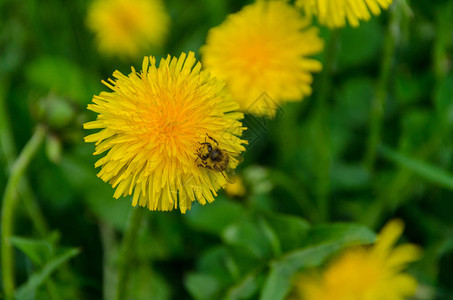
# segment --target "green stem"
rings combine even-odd
[[[21,197],[24,206],[36,230],[41,237],[47,237],[49,230],[46,220],[44,218],[41,208],[38,203],[38,202],[33,193],[27,178],[22,178],[20,183],[19,193]]]
[[[331,165],[330,140],[328,109],[327,101],[331,93],[332,77],[334,66],[336,62],[336,55],[338,52],[340,33],[339,29],[331,32],[327,42],[325,59],[323,72],[321,75],[318,91],[318,96],[316,100],[315,115],[315,126],[317,130],[316,143],[316,151],[318,154],[317,162],[318,160],[316,191],[317,202],[319,211],[318,221],[326,221],[329,217],[329,204],[330,182],[330,169]]]
[[[16,158],[16,152],[13,140],[12,132],[10,126],[8,112],[6,105],[6,96],[8,83],[4,79],[0,83],[0,146],[9,169],[11,164]]]
[[[115,275],[116,273],[116,267],[114,263],[114,254],[117,250],[117,242],[115,236],[115,231],[111,226],[104,222],[100,220],[99,227],[101,240],[103,251],[103,299],[107,300],[114,299],[115,295],[116,279]]]
[[[141,223],[143,216],[143,209],[140,207],[132,208],[129,218],[125,233],[123,239],[119,256],[118,265],[118,277],[116,299],[121,300],[127,299],[127,293],[130,274],[135,256],[136,243]]]
[[[17,158],[17,152],[15,148],[14,141],[8,115],[8,110],[6,106],[5,98],[7,82],[3,81],[0,84],[0,146],[5,158],[9,171]],[[23,201],[23,203],[37,231],[41,237],[45,237],[48,232],[48,227],[41,210],[34,196],[29,183],[25,177],[21,178],[19,192]]]
[[[400,34],[399,21],[396,10],[399,4],[396,0],[390,12],[390,20],[385,37],[383,52],[380,69],[380,73],[376,89],[376,92],[371,105],[369,132],[366,153],[364,159],[365,166],[370,170],[373,170],[376,158],[377,148],[381,140],[381,135],[383,123],[385,105],[388,94],[389,81],[392,70],[397,42]]]
[[[15,287],[14,278],[14,261],[13,248],[10,242],[10,238],[13,232],[14,213],[17,202],[17,191],[20,181],[24,174],[30,162],[35,155],[44,140],[46,133],[46,129],[39,124],[33,135],[22,151],[12,167],[8,181],[4,193],[2,207],[1,233],[2,241],[1,245],[2,277],[5,294],[8,299],[13,297]]]

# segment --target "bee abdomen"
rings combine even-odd
[[[216,149],[212,151],[211,156],[211,160],[215,162],[223,161],[222,160],[223,155],[222,152],[218,149]]]

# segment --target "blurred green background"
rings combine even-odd
[[[381,227],[392,218],[402,218],[407,225],[403,239],[424,248],[424,257],[409,270],[420,281],[420,288],[414,299],[453,299],[453,74],[451,69],[453,44],[453,1],[419,0],[389,10],[356,28],[347,27],[333,32],[322,27],[321,34],[331,46],[318,58],[325,63],[326,52],[331,62],[324,72],[315,76],[313,96],[301,102],[282,106],[276,119],[270,120],[247,116],[244,123],[250,128],[245,135],[250,143],[238,172],[248,192],[244,196],[230,197],[222,191],[214,203],[204,206],[195,203],[189,213],[145,211],[131,268],[130,299],[254,299],[271,295],[285,295],[290,289],[291,277],[296,271],[321,264],[327,257],[351,243],[370,243]],[[100,55],[84,22],[89,1],[25,1],[3,0],[0,5],[0,193],[4,192],[11,165],[32,134],[37,123],[46,123],[50,128],[44,144],[28,168],[26,180],[21,182],[14,224],[14,238],[16,281],[21,288],[19,296],[30,299],[114,299],[119,246],[131,207],[131,198],[114,200],[112,188],[96,177],[94,146],[83,142],[82,124],[96,116],[85,109],[93,95],[105,90],[100,81],[110,77],[115,69],[127,74],[131,65],[139,69],[142,59],[118,60]],[[183,51],[199,51],[209,29],[221,23],[228,14],[239,10],[251,1],[170,0],[165,2],[172,19],[168,41],[163,48],[150,54],[160,57],[168,53],[177,56]],[[374,167],[364,164],[370,120],[376,98],[386,102]],[[319,246],[308,264],[294,265],[289,254]]]

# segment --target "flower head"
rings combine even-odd
[[[253,4],[245,7],[239,12],[228,17],[224,23],[209,32],[206,45],[201,49],[203,62],[213,75],[226,81],[228,88],[234,97],[240,104],[242,110],[252,114],[274,116],[280,102],[289,101],[300,101],[303,97],[311,94],[312,72],[321,70],[321,63],[308,57],[320,52],[323,47],[323,42],[318,36],[318,28],[309,27],[311,21],[301,18],[297,10],[283,1],[258,1]]]
[[[295,5],[302,8],[308,16],[316,15],[320,24],[326,25],[330,27],[344,27],[347,20],[351,26],[355,27],[359,26],[359,20],[368,21],[371,17],[370,11],[374,15],[378,15],[381,13],[381,9],[386,9],[389,7],[393,0],[297,0]]]
[[[416,279],[403,271],[406,266],[420,257],[420,250],[417,246],[409,244],[400,245],[395,247],[394,245],[402,233],[404,224],[400,221],[396,220],[387,224],[381,232],[375,245],[369,248],[359,247],[348,250],[329,265],[322,275],[318,276],[303,275],[297,282],[297,291],[300,299],[309,300],[380,300],[387,299],[402,300],[414,295],[417,285]]]
[[[157,65],[154,57],[144,57],[142,71],[138,74],[132,67],[132,72],[126,76],[117,71],[112,75],[116,78],[103,83],[113,92],[103,92],[98,96],[94,96],[93,103],[88,105],[88,109],[98,113],[97,120],[84,124],[84,129],[102,129],[86,137],[85,142],[96,142],[95,154],[108,153],[96,162],[96,167],[101,167],[98,177],[116,188],[114,198],[133,194],[133,205],[139,204],[153,210],[171,210],[179,206],[182,213],[191,208],[191,202],[196,200],[202,204],[213,201],[217,190],[228,182],[226,173],[204,166],[198,152],[209,144],[212,148],[221,149],[222,153],[228,156],[228,167],[234,169],[238,163],[237,157],[244,149],[244,141],[239,138],[244,128],[239,120],[243,115],[235,111],[239,106],[223,92],[223,85],[217,80],[201,69],[201,65],[194,57],[191,51],[187,57],[184,53],[178,58],[169,56]]]
[[[161,0],[95,0],[89,8],[87,19],[87,25],[95,34],[99,49],[102,53],[124,57],[133,57],[139,55],[143,52],[149,51],[149,47],[158,47],[162,45],[168,32],[169,21],[169,17]]]

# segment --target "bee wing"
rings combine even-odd
[[[228,154],[229,158],[229,164],[228,168],[230,169],[234,169],[244,160],[242,156],[240,154],[236,154],[236,153],[225,150],[223,150],[224,152]]]
[[[237,177],[238,177],[233,169],[232,169],[229,168],[224,171],[223,170],[223,174],[228,183],[231,184],[235,183],[237,181]]]

